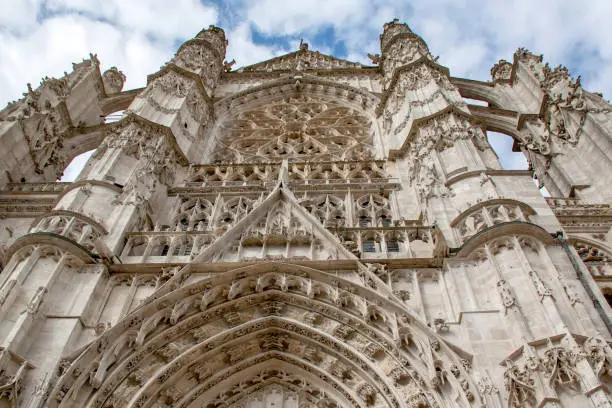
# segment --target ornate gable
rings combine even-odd
[[[299,50],[294,52],[252,65],[240,69],[239,71],[245,71],[249,72],[258,71],[291,70],[324,69],[353,68],[361,68],[364,66],[358,63],[340,59],[314,51],[308,50],[308,44],[301,42]]]
[[[315,216],[305,210],[298,202],[292,192],[283,187],[284,183],[280,183],[268,196],[263,202],[257,204],[249,213],[244,215],[235,225],[207,247],[193,260],[197,262],[245,259],[253,258],[278,259],[286,258],[309,259],[356,259],[354,255],[341,244],[337,238],[323,226]]]

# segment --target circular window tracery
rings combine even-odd
[[[287,97],[270,103],[262,107],[241,113],[225,121],[222,126],[220,142],[215,157],[218,162],[248,162],[275,161],[285,159],[293,159],[315,161],[363,160],[371,158],[372,144],[372,137],[370,133],[370,121],[354,109],[343,106],[331,99],[321,99],[303,95],[295,97]]]

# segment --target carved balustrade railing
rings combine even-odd
[[[440,250],[440,241],[437,230],[431,227],[415,226],[403,226],[364,228],[338,228],[328,224],[329,230],[338,236],[340,242],[357,256],[365,259],[388,258],[433,258]],[[124,248],[121,255],[122,263],[179,263],[188,262],[222,235],[209,231],[150,231],[148,232],[131,232],[127,234]],[[254,229],[244,232],[236,242],[228,243],[228,251],[237,253],[238,259],[245,248],[269,246],[287,246],[287,251],[281,252],[286,254],[295,253],[288,248],[293,246],[312,247],[313,254],[323,249],[320,240],[310,231],[289,231],[285,233],[272,233]],[[307,258],[309,252],[305,251]]]
[[[104,230],[94,222],[74,215],[60,214],[46,216],[39,220],[38,224],[30,230],[33,233],[50,233],[60,235],[71,240],[85,248],[92,253],[96,253],[95,241],[100,237],[105,234]]]
[[[121,261],[129,263],[152,262],[187,262],[204,248],[214,241],[218,237],[211,232],[189,231],[151,231],[149,232],[131,232],[127,234],[127,240],[121,255]]]
[[[253,186],[262,187],[272,187],[277,183],[273,181],[204,181],[202,182],[186,182],[184,186],[191,188],[221,187],[249,187]]]
[[[415,226],[361,227],[350,228],[327,225],[331,232],[335,233],[346,248],[362,259],[393,258],[433,258],[440,249],[440,241],[437,230],[432,227]],[[398,221],[397,224],[406,224],[409,222],[402,222]]]
[[[347,178],[345,179],[303,179],[305,180],[298,179],[294,179],[289,182],[290,186],[313,185],[325,185],[348,184],[381,184],[390,183],[399,184],[399,178]]]
[[[63,191],[73,183],[67,182],[51,182],[49,183],[9,183],[7,190],[11,192],[22,192],[45,193],[58,193]]]
[[[390,178],[357,178],[335,179],[290,179],[289,183],[289,187],[298,191],[309,190],[344,189],[350,187],[354,189],[397,189],[401,186],[399,178]],[[183,186],[177,187],[170,189],[170,194],[174,194],[179,193],[193,189],[218,192],[220,189],[226,191],[252,191],[252,189],[257,189],[262,191],[271,190],[278,184],[277,180],[249,181],[207,181],[185,182]]]
[[[612,280],[612,261],[601,261],[597,262],[584,262],[591,274],[595,280]]]
[[[605,234],[612,226],[612,208],[609,204],[597,203],[586,203],[579,199],[575,198],[567,198],[549,197],[546,200],[555,215],[567,233],[596,233]]]
[[[367,160],[363,161],[309,162],[290,162],[288,166],[288,178],[290,182],[311,184],[326,183],[332,180],[338,180],[342,183],[348,183],[375,182],[379,179],[388,179],[384,162]],[[276,183],[282,165],[281,161],[271,163],[235,164],[200,165],[190,166],[184,186],[243,185],[242,183]]]
[[[553,210],[559,208],[576,207],[586,205],[582,200],[577,198],[555,197],[547,197],[546,200],[549,205]]]
[[[546,200],[557,216],[567,216],[571,215],[584,216],[591,216],[612,215],[612,209],[609,204],[602,204],[600,203],[596,204],[586,203],[579,199],[575,198],[554,198],[548,197]]]
[[[508,222],[517,221],[527,222],[529,216],[535,213],[530,207],[523,203],[507,200],[509,201],[490,203],[492,202],[484,202],[476,205],[466,211],[456,218],[451,224],[454,229],[458,243],[463,243],[469,238],[482,231],[497,224]]]

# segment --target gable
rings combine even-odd
[[[244,67],[238,70],[240,72],[244,71],[249,72],[283,70],[295,70],[299,71],[311,69],[324,69],[361,68],[364,66],[359,63],[349,61],[337,58],[315,51],[308,50],[307,44],[302,44],[300,50],[264,61],[259,63]]]
[[[354,255],[339,242],[338,238],[326,229],[316,217],[306,211],[298,202],[290,191],[284,188],[281,182],[264,201],[243,217],[238,222],[201,252],[194,261],[198,262],[213,261],[230,261],[264,259],[273,260],[290,258],[297,259],[324,260],[357,259]]]

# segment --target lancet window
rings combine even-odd
[[[177,211],[175,225],[175,230],[180,231],[205,231],[209,229],[213,207],[213,203],[207,199],[201,198],[193,198],[192,197],[183,199]]]
[[[300,199],[300,204],[309,212],[319,219],[322,224],[327,227],[334,228],[344,227],[346,224],[345,198],[337,195],[326,194],[322,195],[317,195],[305,196]]]
[[[388,192],[378,193],[362,195],[356,199],[355,206],[356,220],[355,224],[362,228],[375,227],[389,227],[393,225],[393,221]]]

